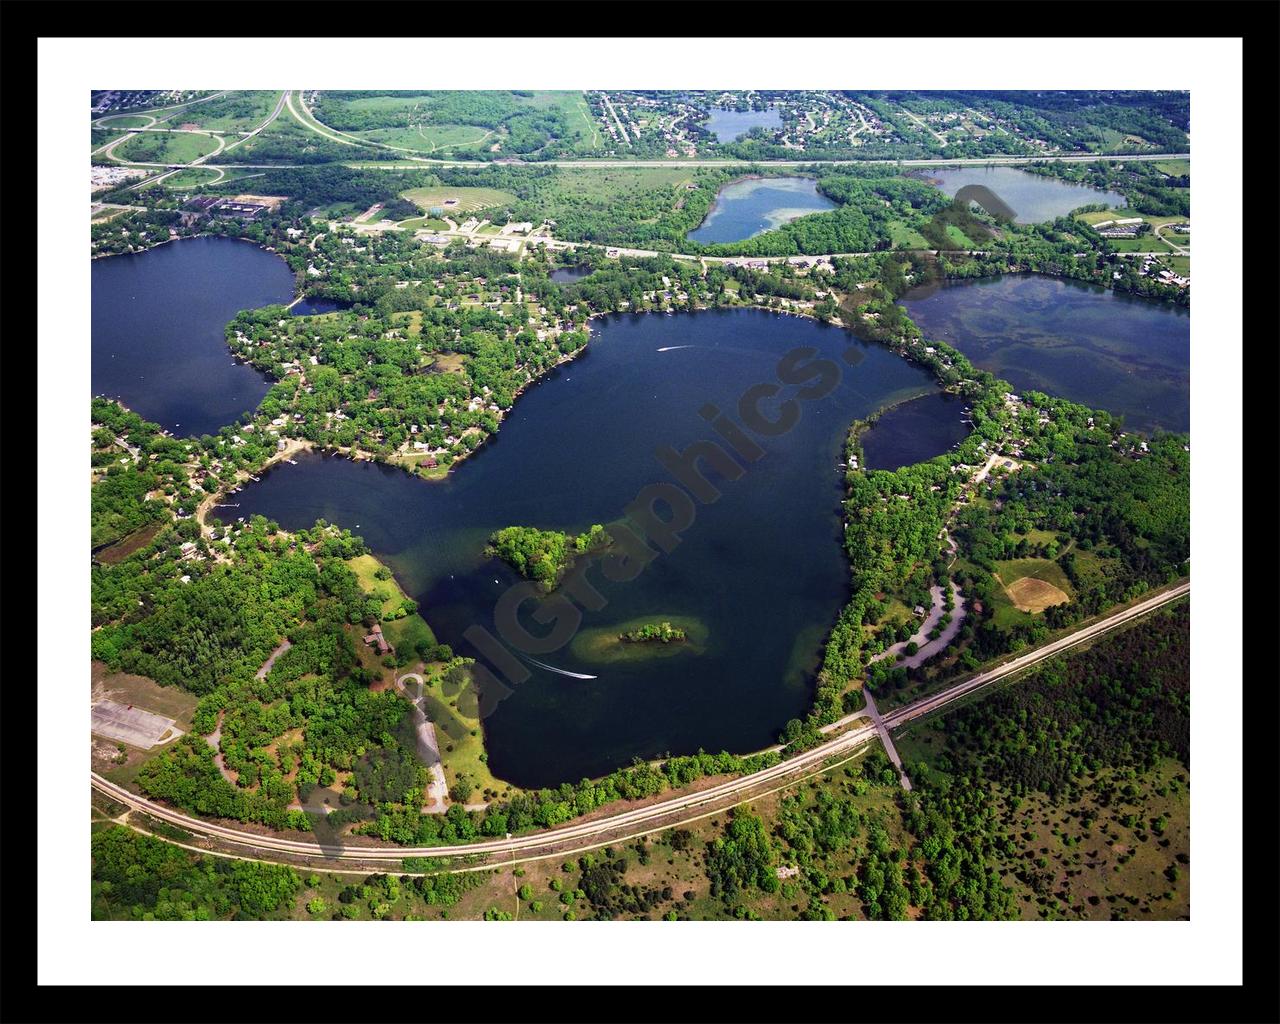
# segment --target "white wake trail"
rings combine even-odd
[[[546,670],[568,677],[580,679],[595,679],[599,676],[564,670],[537,660],[524,654],[525,659],[531,663]]]

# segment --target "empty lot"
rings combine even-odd
[[[147,750],[161,742],[167,742],[181,736],[181,730],[177,729],[173,720],[133,707],[105,699],[92,703],[92,732],[103,737],[123,742]]]

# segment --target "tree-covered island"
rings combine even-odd
[[[485,551],[488,556],[501,558],[524,577],[539,583],[549,591],[558,584],[577,556],[606,547],[610,542],[609,534],[601,524],[594,524],[586,533],[571,535],[563,532],[522,526],[511,526],[492,533]]]
[[[648,623],[635,629],[620,633],[617,638],[624,643],[647,643],[658,642],[663,643],[684,642],[687,638],[687,634],[684,629],[673,625],[669,622],[665,621],[658,623]]]

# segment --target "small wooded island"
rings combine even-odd
[[[580,629],[570,645],[571,654],[585,662],[600,665],[622,662],[640,662],[655,658],[701,655],[706,652],[709,631],[705,622],[693,616],[659,612],[603,626],[590,626]]]
[[[493,532],[485,549],[486,555],[500,557],[525,578],[538,582],[548,591],[555,588],[578,556],[606,547],[612,540],[602,524],[595,524],[585,533],[576,535],[522,526],[512,526]]]
[[[659,642],[663,643],[682,642],[687,639],[687,634],[684,629],[674,626],[669,622],[664,621],[660,623],[648,623],[636,629],[618,634],[618,639],[623,642],[634,643]]]

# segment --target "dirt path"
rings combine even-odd
[[[206,741],[215,752],[214,760],[220,772],[226,780],[233,785],[237,785],[237,776],[226,766],[224,757],[220,749],[220,742],[225,711],[219,713],[217,726],[213,732],[206,736]]]
[[[395,680],[395,686],[404,693],[406,682],[412,682],[415,689],[406,693],[413,705],[418,755],[428,767],[432,780],[428,788],[428,801],[422,808],[423,813],[443,814],[447,809],[447,781],[445,777],[434,727],[423,710],[421,696],[425,692],[422,677],[417,673],[406,673]]]
[[[290,640],[286,638],[280,644],[271,654],[254,676],[258,679],[265,679],[278,657],[290,649],[292,645]]]

